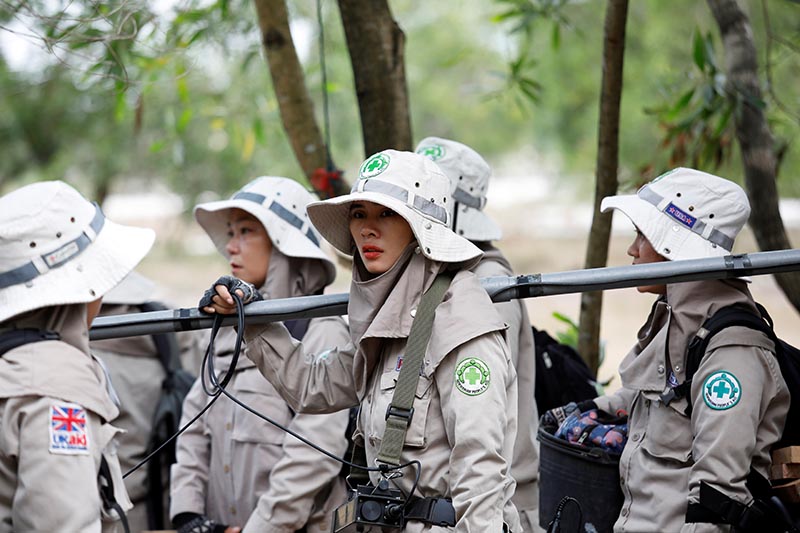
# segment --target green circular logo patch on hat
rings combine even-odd
[[[458,390],[469,396],[476,396],[481,394],[487,390],[490,384],[491,378],[491,373],[488,365],[479,358],[471,357],[460,362],[457,366],[455,372],[455,383]]]
[[[361,165],[359,173],[361,178],[371,178],[380,174],[389,167],[390,157],[382,152],[374,155],[368,159]]]
[[[430,159],[435,162],[445,156],[445,150],[443,146],[439,145],[429,145],[418,148],[416,153],[424,156]]]
[[[702,392],[705,403],[713,410],[726,410],[735,406],[741,398],[742,391],[741,386],[737,378],[729,372],[725,371],[717,371],[708,376],[704,382]]]

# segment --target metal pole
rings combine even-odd
[[[519,276],[482,278],[481,282],[494,302],[501,302],[516,299],[571,293],[683,282],[760,275],[800,270],[800,249],[792,249],[721,257],[591,269]],[[93,340],[210,328],[214,318],[201,312],[196,308],[182,308],[173,310],[100,317],[94,320],[89,336]],[[255,302],[245,308],[247,324],[258,324],[291,319],[320,317],[346,314],[349,294],[342,293],[326,295],[311,296]],[[227,317],[222,324],[233,325],[236,317]]]

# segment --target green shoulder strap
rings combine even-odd
[[[443,272],[436,277],[431,287],[423,294],[411,327],[402,366],[398,378],[392,401],[386,413],[386,425],[377,461],[396,466],[400,464],[400,459],[406,433],[413,414],[413,405],[422,362],[430,339],[435,311],[442,300],[454,276],[454,272]]]

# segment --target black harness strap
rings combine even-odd
[[[130,533],[129,525],[125,513],[117,501],[114,492],[114,485],[109,466],[104,456],[101,455],[101,462],[98,474],[98,484],[100,488],[100,495],[105,509],[113,509],[118,515],[123,527],[125,533]]]
[[[9,351],[23,345],[43,341],[60,340],[60,336],[57,332],[27,328],[8,331],[4,333],[0,334],[0,358]]]

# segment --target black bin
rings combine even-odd
[[[579,514],[574,503],[567,504],[562,514],[561,531],[568,532],[612,532],[614,523],[619,515],[624,500],[619,483],[619,454],[610,453],[605,450],[578,445],[554,437],[555,428],[546,428],[540,424],[537,439],[540,443],[539,487],[539,522],[541,527],[546,528],[555,515],[558,505],[565,496],[569,496],[577,500],[580,504],[583,520],[582,524],[577,524]]]

